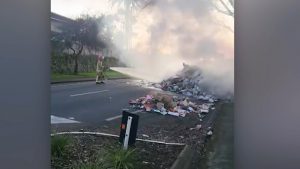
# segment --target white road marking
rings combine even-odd
[[[110,91],[108,90],[103,90],[99,91],[89,92],[77,94],[70,95],[70,97],[82,96],[83,95],[93,94],[105,92]]]
[[[122,117],[122,115],[118,115],[116,116],[115,116],[105,119],[105,121],[111,121]],[[143,110],[138,110],[130,113],[135,114],[143,112]]]
[[[104,121],[111,121],[122,117],[122,115],[117,115],[119,116],[110,117],[112,118],[108,118]]]
[[[51,115],[51,124],[56,124],[71,123],[81,123],[78,121],[72,120],[65,118],[55,116]]]

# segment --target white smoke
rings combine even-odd
[[[234,68],[233,45],[233,33],[229,31],[226,27],[221,26],[228,22],[233,28],[233,21],[229,22],[231,18],[227,18],[214,10],[211,0],[165,0],[163,1],[158,1],[153,5],[139,11],[132,28],[133,33],[132,38],[132,48],[129,55],[123,55],[119,58],[130,66],[134,68],[135,72],[145,79],[157,82],[174,75],[178,71],[182,69],[182,63],[184,62],[188,64],[195,65],[201,69],[204,77],[203,83],[207,84],[213,92],[220,95],[233,94],[234,82]],[[125,41],[119,36],[115,36],[114,40],[119,49],[122,49]]]

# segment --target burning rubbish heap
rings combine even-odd
[[[130,100],[129,103],[133,108],[138,109],[142,109],[146,111],[147,112],[152,112],[159,113],[163,115],[170,115],[180,117],[185,117],[187,114],[192,113],[198,113],[200,119],[206,114],[208,113],[210,109],[214,109],[213,105],[215,104],[211,103],[208,103],[196,104],[186,97],[172,96],[164,94],[158,93],[152,95],[151,94],[144,96],[146,97],[141,97],[135,100]]]
[[[184,66],[183,70],[178,73],[173,77],[164,80],[160,83],[152,83],[142,80],[137,82],[137,85],[142,87],[156,89],[160,89],[165,91],[169,91],[175,93],[188,97],[208,102],[213,103],[219,99],[209,90],[208,89],[209,87],[204,83],[203,82],[203,76],[201,71],[198,67],[194,66],[191,66],[183,63],[183,67]]]
[[[184,69],[180,72],[174,77],[164,80],[160,83],[150,83],[143,81],[139,81],[139,86],[143,86],[149,88],[156,88],[171,92],[177,94],[170,95],[158,93],[154,94],[150,94],[144,97],[139,98],[135,100],[130,100],[129,103],[133,108],[142,109],[148,112],[154,112],[159,113],[163,115],[171,115],[179,117],[184,117],[190,113],[197,113],[201,119],[208,113],[210,109],[214,110],[214,102],[219,101],[214,95],[209,93],[205,87],[202,82],[203,77],[201,72],[199,68],[184,64],[183,63]],[[196,102],[192,102],[191,99],[196,100],[202,104],[196,104]]]
[[[164,90],[181,94],[188,97],[192,97],[201,100],[207,101],[212,103],[218,100],[217,99],[212,93],[210,93],[202,82],[203,78],[201,71],[199,68],[188,65],[187,65],[183,63],[184,67],[182,71],[178,73],[175,77],[172,77],[161,82],[160,85],[161,89]]]

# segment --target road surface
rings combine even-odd
[[[66,84],[52,85],[51,90],[52,97],[51,100],[51,124],[52,131],[58,132],[61,131],[79,131],[82,129],[85,131],[90,131],[103,132],[111,134],[119,134],[120,130],[121,116],[122,109],[129,107],[128,103],[129,99],[135,99],[145,95],[154,90],[155,89],[143,88],[133,84],[135,80],[125,79],[120,80],[109,80],[103,85],[96,85],[95,82],[87,82]],[[200,122],[197,113],[191,113],[184,117],[177,117],[169,115],[163,115],[156,113],[136,112],[140,116],[138,132],[138,137],[143,137],[143,135],[147,135],[149,140],[150,139],[173,142],[196,142],[201,140],[206,133],[206,128],[212,125],[216,116],[221,109],[216,104],[216,109],[212,111]],[[200,124],[203,126],[200,131],[196,130],[189,130]]]
[[[126,79],[121,79],[119,80],[108,80],[105,84],[97,85],[93,82],[86,82],[66,84],[59,84],[51,86],[51,114],[52,124],[63,123],[80,123],[99,124],[103,122],[108,119],[114,119],[119,117],[123,108],[127,108],[129,99],[135,99],[139,97],[144,96],[152,89],[142,88],[132,84],[134,80]]]

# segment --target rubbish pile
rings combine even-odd
[[[214,109],[213,105],[215,104],[211,103],[207,103],[197,104],[191,101],[186,97],[171,96],[166,94],[157,93],[153,95],[150,94],[139,98],[134,100],[130,100],[129,103],[130,104],[132,108],[139,109],[143,110],[147,112],[152,112],[159,113],[163,115],[170,115],[180,117],[185,117],[187,114],[192,113],[198,113],[200,119],[205,116],[205,114],[209,113],[209,109]]]
[[[148,88],[154,88],[163,90],[178,94],[180,96],[172,96],[165,94],[158,93],[154,94],[150,94],[139,98],[134,100],[130,100],[129,103],[132,108],[141,109],[147,112],[154,112],[159,113],[163,115],[170,115],[180,117],[184,117],[190,113],[198,113],[200,120],[201,121],[205,114],[209,113],[210,109],[214,111],[214,102],[218,101],[217,97],[210,93],[202,82],[203,76],[201,70],[197,67],[192,66],[183,64],[184,68],[175,76],[162,81],[161,83],[151,83],[143,80],[141,81],[137,81],[137,85]],[[199,100],[202,104],[197,104],[191,101],[190,98],[194,100]]]
[[[163,81],[158,85],[156,86],[161,86],[162,91],[163,90],[172,92],[184,95],[184,96],[191,97],[201,100],[206,101],[213,103],[213,102],[217,101],[217,98],[212,94],[208,94],[208,92],[205,87],[205,86],[202,82],[203,77],[201,71],[196,67],[191,66],[184,64],[183,65],[184,67],[182,71],[178,73],[176,77],[172,77]]]

